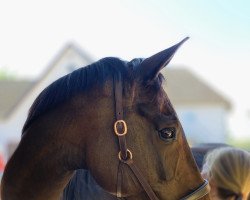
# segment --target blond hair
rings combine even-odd
[[[202,173],[206,174],[208,179],[213,178],[216,184],[220,198],[225,198],[235,196],[236,198],[246,196],[250,193],[250,153],[244,150],[236,148],[230,147],[224,147],[213,150],[207,154],[203,167]]]

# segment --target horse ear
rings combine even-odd
[[[138,76],[144,81],[150,81],[154,79],[159,73],[162,68],[163,68],[170,62],[178,48],[186,41],[190,38],[188,37],[187,37],[175,45],[156,54],[150,57],[145,59],[138,67],[137,70]]]

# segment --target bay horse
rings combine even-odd
[[[177,50],[188,38],[184,38],[181,42],[146,59],[134,59],[129,62],[110,57],[102,59],[88,66],[79,69],[57,80],[42,91],[32,105],[27,119],[23,127],[21,140],[16,150],[7,163],[1,182],[1,200],[53,200],[62,198],[63,190],[77,169],[88,169],[96,181],[104,190],[120,199],[134,200],[143,199],[159,200],[196,199],[209,199],[207,181],[203,180],[195,163],[191,153],[180,122],[174,109],[166,93],[162,87],[163,77],[160,72],[170,61]]]

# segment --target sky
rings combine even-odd
[[[41,1],[25,0],[21,1],[13,0],[0,0],[0,69],[16,74],[21,78],[34,78],[39,76],[58,52],[69,42],[74,42],[96,60],[108,56],[115,56],[127,60],[137,57],[147,57],[172,45],[189,36],[190,38],[177,53],[171,62],[171,67],[186,67],[199,76],[212,87],[223,95],[232,103],[232,109],[229,116],[229,130],[231,135],[236,138],[250,138],[250,96],[248,90],[250,83],[250,0],[212,0],[208,1],[202,0],[107,0],[74,0],[68,1],[60,0],[45,0]]]

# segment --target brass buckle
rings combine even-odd
[[[123,120],[117,120],[114,124],[114,131],[117,136],[123,136],[127,134],[127,126],[125,121]],[[121,123],[123,127],[123,132],[121,133],[118,132],[118,130],[117,126],[120,122]]]
[[[128,149],[127,150],[127,154],[128,152],[127,157],[125,160],[121,157],[121,151],[119,151],[118,156],[119,160],[123,162],[125,162],[129,160],[132,160],[133,156],[131,151]]]

